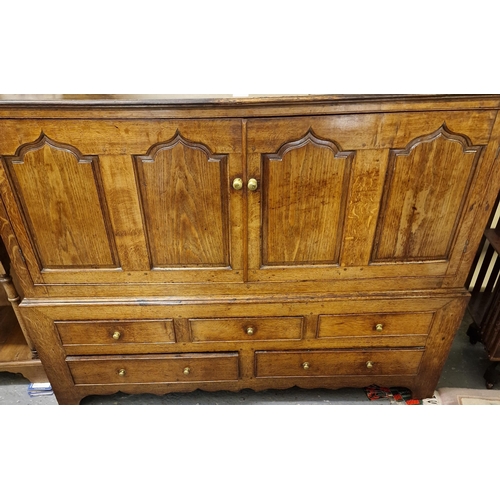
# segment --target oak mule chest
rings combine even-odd
[[[0,229],[23,299],[19,309],[60,404],[77,404],[84,396],[117,393],[161,393],[201,390],[364,387],[372,384],[408,387],[416,398],[431,397],[470,296],[464,286],[500,185],[500,95],[355,95],[235,98],[174,98],[145,95],[0,96]]]

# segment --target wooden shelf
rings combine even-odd
[[[49,382],[39,359],[32,359],[32,354],[30,349],[27,344],[13,310],[11,306],[0,307],[0,372],[20,373],[31,382]]]

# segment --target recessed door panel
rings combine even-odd
[[[192,267],[226,267],[230,265],[229,251],[228,176],[226,155],[212,155],[208,149],[202,145],[188,142],[179,133],[172,141],[154,146],[147,155],[135,157],[138,187],[140,192],[144,221],[153,268]]]
[[[438,260],[449,260],[466,197],[482,150],[481,146],[472,146],[466,137],[453,133],[443,126],[433,134],[413,140],[404,150],[392,150],[390,154],[381,212],[379,220],[373,257],[373,262],[404,262]]]
[[[84,156],[73,146],[59,143],[42,134],[36,142],[24,145],[19,148],[15,156],[5,157],[6,169],[15,192],[20,210],[25,222],[40,271],[55,269],[84,269],[115,268],[119,266],[108,213],[107,205],[102,186],[99,163],[97,156]]]
[[[250,153],[248,159],[250,175],[258,176],[258,189],[247,194],[249,206],[249,279],[271,281],[302,279],[321,279],[324,269],[336,269],[339,265],[343,231],[354,152],[344,150],[334,139],[319,137],[311,127],[303,136],[284,136],[282,146],[276,150],[260,154]],[[258,133],[257,126],[251,132]]]
[[[338,265],[342,230],[349,180],[350,166],[352,153],[341,151],[335,143],[318,138],[310,131],[306,136],[296,141],[286,144],[275,154],[264,155],[262,170],[263,224],[262,261],[264,266],[284,266],[321,264]]]

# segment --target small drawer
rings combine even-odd
[[[416,375],[424,351],[420,349],[381,350],[371,349],[370,350],[320,351],[255,351],[255,369],[256,377],[328,377],[352,375]]]
[[[61,338],[63,346],[84,345],[111,345],[132,344],[155,343],[173,343],[175,340],[173,321],[169,320],[123,321],[89,321],[67,322],[56,322],[55,324]]]
[[[89,356],[69,357],[66,360],[76,385],[91,384],[103,384],[108,385],[175,382],[179,383],[221,381],[235,381],[239,378],[238,353],[226,353],[194,354],[149,355],[127,356],[103,356],[93,357]]]
[[[190,325],[191,339],[194,342],[208,342],[213,341],[217,342],[277,340],[298,340],[302,338],[303,322],[303,317],[279,317],[267,318],[257,317],[255,318],[207,319],[192,319],[189,321]]]
[[[403,335],[407,334],[414,335],[427,335],[431,324],[434,312],[413,312],[411,313],[406,313],[339,315],[320,315],[319,319],[318,338],[327,338],[357,336],[382,336]]]

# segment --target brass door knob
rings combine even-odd
[[[373,368],[373,364],[372,361],[367,361],[366,364],[367,368],[369,369]]]
[[[185,367],[183,371],[184,375],[189,375],[191,370],[190,369],[189,367]]]
[[[258,186],[258,183],[256,179],[252,178],[248,181],[248,185],[247,186],[250,191],[254,191],[257,190]]]
[[[302,366],[304,370],[308,370],[310,367],[310,363],[308,362],[304,362],[302,365]]]
[[[241,190],[243,187],[243,180],[240,178],[235,178],[232,183],[233,189],[237,190]]]
[[[126,371],[125,369],[122,369],[118,370],[118,375],[123,377],[124,376],[126,375]]]
[[[247,335],[251,336],[254,335],[255,331],[253,327],[247,327],[246,331]]]
[[[384,325],[380,323],[375,326],[375,330],[378,332],[382,332],[383,330]]]
[[[119,331],[115,331],[112,335],[112,338],[115,340],[119,340],[121,336],[121,333]]]

